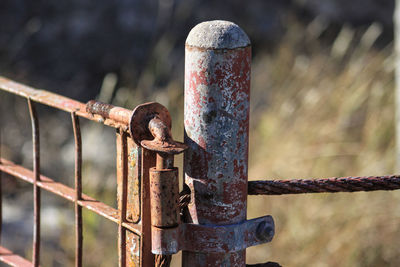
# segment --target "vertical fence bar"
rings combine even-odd
[[[146,259],[144,251],[144,245],[152,241],[143,242],[147,235],[140,236],[124,228],[121,222],[141,223],[143,230],[145,221],[142,214],[146,214],[147,210],[142,208],[145,202],[145,198],[141,199],[143,195],[143,189],[141,189],[145,183],[142,178],[142,151],[128,134],[121,129],[117,130],[117,176],[118,190],[117,194],[118,200],[118,208],[120,212],[119,239],[119,254],[120,266],[151,266]]]
[[[142,222],[141,220],[142,227],[141,252],[141,266],[146,267],[155,265],[155,258],[151,251],[151,244],[152,240],[151,233],[151,217],[150,194],[150,183],[149,170],[156,165],[156,156],[155,152],[142,148],[142,166],[141,170],[142,176],[142,187],[141,191],[142,199]]]
[[[34,205],[34,216],[33,239],[33,256],[32,262],[35,267],[39,266],[40,262],[40,206],[41,198],[40,189],[37,184],[38,181],[40,181],[40,149],[39,126],[39,122],[36,110],[35,105],[28,97],[28,103],[31,120],[32,129],[33,151],[33,163],[34,181],[33,185]]]
[[[77,202],[82,199],[82,150],[81,135],[79,119],[73,111],[71,114],[74,135],[75,145],[75,172],[74,176],[75,184],[75,201],[74,205],[75,213],[75,266],[80,267],[82,266],[82,249],[83,245],[82,222],[82,207]]]
[[[2,190],[2,186],[3,182],[2,177],[2,171],[0,171],[0,245],[1,243],[2,233],[3,215],[2,211],[3,211],[2,207],[3,205],[2,196],[3,198]],[[0,127],[0,163],[1,165],[2,151],[2,133],[1,135],[2,130]]]
[[[117,171],[118,187],[118,208],[120,217],[119,221],[118,234],[119,267],[126,267],[126,230],[123,226],[122,223],[126,221],[127,193],[127,177],[128,173],[127,166],[127,134],[121,129],[119,129],[118,139],[117,143],[119,148],[117,155],[118,159]]]
[[[224,21],[208,21],[200,24],[193,28],[186,39],[185,64],[185,108],[184,112],[185,142],[189,147],[185,155],[184,167],[185,175],[185,182],[191,190],[191,201],[189,205],[190,221],[197,224],[211,224],[215,225],[232,224],[246,220],[247,194],[248,142],[251,49],[249,39],[242,29],[233,23]],[[237,252],[225,254],[216,254],[196,253],[184,251],[182,259],[184,266],[245,266],[245,250]]]

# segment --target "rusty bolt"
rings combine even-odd
[[[256,236],[261,240],[266,240],[270,238],[274,235],[274,231],[272,227],[264,221],[261,221],[256,230]]]

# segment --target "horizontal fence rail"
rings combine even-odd
[[[119,112],[111,112],[113,114],[117,113],[120,116],[107,116],[106,112],[101,115],[90,113],[92,112],[87,111],[87,105],[78,101],[44,90],[37,90],[33,88],[0,76],[0,89],[4,91],[30,99],[30,101],[46,105],[70,113],[74,112],[77,116],[101,123],[108,126],[116,128],[120,128],[127,130],[129,126],[129,122],[124,119],[130,116],[131,111],[123,108],[115,107]],[[107,114],[110,114],[109,110]]]
[[[84,194],[81,194],[81,196],[77,203],[79,206],[84,207],[107,219],[116,223],[119,223],[119,214],[118,210],[111,207],[99,201]],[[63,198],[72,202],[75,202],[76,198],[76,191],[73,189],[52,179],[42,175],[41,174],[40,179],[37,183],[38,187],[55,194]],[[14,163],[3,158],[1,158],[0,169],[3,172],[13,176],[14,177],[33,184],[35,183],[34,172],[15,164]],[[126,222],[122,224],[128,229],[137,234],[140,234],[140,227],[136,224]]]

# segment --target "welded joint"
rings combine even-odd
[[[249,247],[270,242],[273,238],[275,232],[274,219],[269,215],[245,221],[237,224],[225,225],[204,225],[187,223],[181,224],[178,227],[166,229],[161,229],[156,227],[152,227],[152,253],[157,254],[176,254],[181,250],[194,252],[207,253],[227,253],[240,251]]]

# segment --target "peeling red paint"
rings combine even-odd
[[[193,223],[204,224],[225,224],[238,223],[246,220],[247,194],[247,169],[249,118],[251,47],[247,46],[234,49],[224,49],[216,50],[191,47],[187,47],[185,67],[185,143],[190,147],[185,156],[185,181],[192,193],[192,200],[189,205],[190,219]],[[196,254],[187,255],[183,254],[187,258],[187,262],[196,263],[201,262],[201,266],[214,266],[225,265],[240,266],[244,264],[244,251],[223,255],[208,255],[204,257]]]

